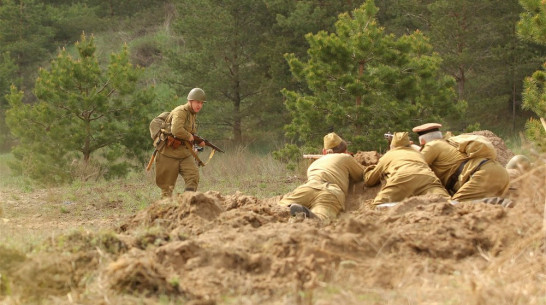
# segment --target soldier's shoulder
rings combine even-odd
[[[178,113],[186,111],[188,111],[188,109],[187,104],[182,104],[184,105],[180,105],[176,107],[172,110],[172,113]]]
[[[429,147],[441,147],[447,145],[449,146],[449,143],[444,139],[436,139],[426,143],[424,146]]]

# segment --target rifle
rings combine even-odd
[[[172,139],[176,140],[179,144],[184,143],[185,145],[190,151],[197,162],[199,166],[205,166],[207,163],[202,162],[193,148],[193,143],[176,138],[169,133],[164,133],[167,135],[172,136]],[[213,150],[209,156],[209,160],[213,157],[214,151],[218,151],[224,153],[225,151],[213,144],[209,141],[197,135],[193,134],[194,139],[194,143],[198,143],[205,142],[205,145],[211,147]],[[157,153],[165,143],[168,140],[167,139],[159,140],[147,166],[146,169],[148,171],[150,170],[157,154]]]
[[[326,155],[320,154],[303,154],[303,158],[306,159],[311,159],[315,160],[320,158]]]
[[[388,132],[389,133],[385,133],[384,136],[384,137],[389,143],[389,145],[392,140],[394,135],[392,133]]]
[[[149,171],[151,168],[157,154],[158,150],[157,148],[156,148],[153,153],[146,168],[146,171]]]
[[[155,149],[152,155],[146,168],[146,171],[149,171],[151,168],[156,156],[158,152],[163,146],[165,144],[165,140],[162,140],[160,135],[156,139],[155,145]]]
[[[223,150],[217,146],[213,144],[209,141],[204,138],[201,137],[195,134],[192,134],[194,138],[194,142],[198,144],[202,142],[205,142],[205,145],[208,146],[217,151],[224,153],[224,150]]]
[[[198,166],[205,166],[206,164],[201,161],[196,152],[193,148],[193,145],[188,141],[183,141],[185,145],[191,153],[198,164]],[[209,161],[212,156],[212,153],[211,156],[209,159]],[[208,161],[207,162],[208,164]]]
[[[305,159],[309,159],[316,160],[321,158],[329,154],[303,154],[303,158]],[[349,152],[346,152],[346,154],[348,154],[352,156],[354,156],[353,153]]]

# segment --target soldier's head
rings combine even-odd
[[[415,127],[411,130],[419,135],[419,141],[421,145],[423,145],[431,141],[443,138],[442,133],[439,129],[442,125],[438,123],[428,123]]]
[[[393,135],[390,146],[391,150],[392,149],[399,147],[409,147],[411,143],[410,144],[409,136],[408,132],[395,132]]]
[[[323,140],[324,140],[324,145],[323,152],[324,154],[333,153],[345,153],[347,150],[347,143],[336,134],[336,133],[333,132],[326,135]]]
[[[204,91],[200,88],[193,88],[188,94],[187,99],[191,106],[193,111],[197,113],[202,109],[203,105],[206,101],[206,96]]]

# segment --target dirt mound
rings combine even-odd
[[[96,270],[99,264],[99,254],[94,251],[85,251],[74,253],[64,253],[60,251],[56,252],[43,253],[28,260],[14,273],[13,278],[16,285],[13,285],[14,290],[23,295],[27,295],[38,300],[47,296],[64,295],[72,290],[84,289],[86,283],[85,282]]]
[[[183,294],[179,286],[179,280],[175,274],[171,274],[155,257],[153,253],[149,253],[138,249],[133,249],[119,258],[114,262],[110,263],[106,269],[105,274],[112,289],[122,291],[152,294]]]
[[[366,303],[381,304],[416,303],[438,304],[452,301],[459,304],[540,304],[546,291],[542,283],[546,272],[546,251],[544,230],[545,172],[539,168],[517,177],[509,196],[514,203],[509,208],[486,203],[449,203],[440,197],[428,195],[409,198],[392,207],[371,209],[366,203],[375,197],[381,186],[367,188],[361,183],[352,186],[354,191],[347,197],[346,209],[337,220],[326,224],[316,220],[290,216],[287,208],[277,205],[282,196],[259,198],[239,192],[229,195],[213,192],[190,192],[154,203],[123,221],[121,225],[104,232],[77,231],[47,241],[42,250],[28,255],[0,247],[0,302],[3,294],[15,292],[24,297],[12,304],[26,303],[26,298],[39,300],[49,296],[56,303],[66,302],[82,304],[157,304],[181,302],[187,304],[358,304]],[[380,156],[377,152],[358,152],[354,157],[364,165],[376,164]],[[493,142],[502,156],[504,142]],[[483,132],[487,136],[491,138],[493,133]]]
[[[508,162],[514,155],[514,154],[505,144],[503,140],[492,132],[488,130],[482,130],[480,131],[471,132],[470,134],[479,135],[486,137],[490,140],[497,151],[497,159],[504,167]]]
[[[374,165],[378,163],[379,159],[382,156],[376,151],[358,151],[354,156],[355,159],[361,164],[365,166]]]
[[[517,256],[523,265],[520,249],[536,252],[545,247],[540,235],[544,209],[536,198],[528,199],[518,196],[515,207],[509,208],[483,203],[469,203],[451,204],[436,196],[412,197],[391,208],[371,209],[363,203],[362,196],[371,196],[368,189],[350,198],[355,208],[342,214],[338,220],[328,224],[308,219],[290,218],[287,210],[277,204],[280,197],[261,199],[239,193],[225,196],[217,192],[186,193],[171,200],[159,201],[128,219],[116,233],[100,234],[74,233],[59,240],[49,248],[47,257],[38,254],[30,260],[15,275],[21,289],[39,291],[41,295],[55,290],[58,296],[70,291],[99,290],[108,295],[138,295],[151,298],[161,295],[173,296],[195,304],[214,304],[230,298],[251,303],[278,304],[282,299],[287,303],[303,303],[313,299],[313,293],[320,294],[330,285],[353,291],[366,287],[382,290],[404,287],[424,277],[442,279],[466,272],[468,267],[498,276],[497,270],[509,270],[523,275],[506,256]],[[480,296],[492,293],[491,286],[480,286]],[[545,269],[537,262],[527,266],[522,270]],[[76,300],[85,304],[85,297],[81,296]],[[341,299],[340,303],[359,304]],[[537,195],[544,201],[544,192]]]
[[[182,226],[192,230],[201,230],[206,223],[220,215],[223,209],[218,198],[214,196],[209,196],[202,193],[185,192],[172,199],[164,199],[153,204],[145,210],[133,216],[130,221],[121,226],[121,230],[124,231],[141,226],[149,227],[154,226],[159,226],[173,229]]]

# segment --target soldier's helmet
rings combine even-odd
[[[193,88],[189,93],[187,97],[187,100],[194,100],[204,102],[206,101],[206,96],[204,90],[200,88]]]
[[[526,156],[522,155],[515,155],[506,165],[506,169],[517,169],[523,171],[529,171],[532,167],[531,161]]]

